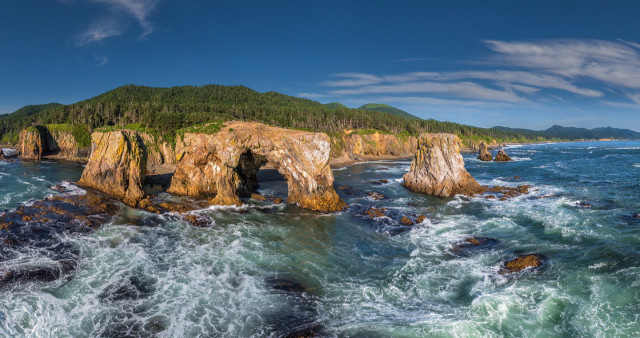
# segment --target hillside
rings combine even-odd
[[[337,109],[348,109],[350,108],[341,103],[337,102],[333,102],[329,103],[323,104],[330,109],[334,110]]]
[[[369,103],[362,106],[357,109],[382,112],[410,119],[416,119],[420,120],[421,119],[400,109],[384,104]]]
[[[129,85],[120,87],[84,101],[41,111],[27,116],[21,116],[18,112],[0,117],[0,134],[3,140],[17,140],[17,135],[21,129],[36,124],[85,124],[91,129],[107,126],[122,126],[130,124],[140,124],[144,127],[153,129],[171,141],[180,129],[214,121],[229,120],[254,121],[281,127],[326,132],[330,134],[341,133],[346,129],[377,130],[387,133],[416,135],[422,132],[447,132],[456,134],[465,139],[480,139],[517,142],[526,140],[527,136],[513,132],[473,127],[455,123],[405,118],[384,112],[355,109],[332,109],[316,101],[270,92],[261,93],[243,86],[229,86],[209,85],[200,87],[188,86],[165,88]]]
[[[32,105],[28,105],[21,108],[10,114],[14,117],[24,117],[33,115],[39,113],[43,111],[53,109],[63,105],[59,103],[47,103],[49,104]]]
[[[559,126],[560,125],[555,125],[547,129],[538,131],[526,129],[518,129],[498,126],[493,128],[503,131],[516,133],[531,136],[536,136],[548,138],[555,138],[575,140],[580,139],[640,139],[640,133],[632,130],[608,127],[604,127],[591,129]]]

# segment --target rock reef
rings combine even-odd
[[[494,160],[496,162],[507,162],[512,161],[512,160],[503,149],[500,149],[497,154]]]
[[[79,184],[102,191],[116,198],[133,207],[144,206],[140,204],[146,197],[143,187],[144,178],[146,173],[147,152],[142,139],[136,131],[121,130],[108,132],[96,132],[92,134],[92,151],[89,161],[82,174]]]
[[[186,133],[177,143],[176,149],[177,167],[168,192],[176,194],[198,197],[215,196],[211,202],[216,205],[241,205],[240,197],[249,197],[258,187],[256,174],[264,164],[269,163],[286,179],[288,186],[288,203],[293,203],[302,208],[322,212],[332,212],[341,210],[347,206],[337,194],[333,187],[333,175],[329,166],[330,144],[327,134],[284,129],[251,122],[229,122],[216,134]]]
[[[482,161],[491,161],[494,159],[493,158],[491,154],[488,150],[487,145],[485,142],[481,142],[480,145],[479,156],[476,158]]]
[[[459,194],[470,195],[480,193],[484,190],[471,175],[465,169],[459,146],[460,142],[456,135],[442,133],[440,134],[421,134],[418,141],[418,150],[411,164],[410,171],[404,175],[403,185],[409,190],[441,197],[447,197]]]

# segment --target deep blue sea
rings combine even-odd
[[[334,170],[336,186],[349,186],[354,189],[338,191],[351,208],[339,214],[319,215],[290,206],[251,201],[241,208],[213,207],[193,212],[209,217],[212,227],[198,228],[176,218],[150,214],[122,206],[114,220],[82,235],[60,233],[60,241],[77,251],[78,267],[72,274],[51,282],[26,282],[0,286],[0,335],[48,337],[242,337],[285,336],[308,328],[325,336],[352,337],[583,337],[640,336],[640,219],[632,216],[640,211],[640,142],[582,142],[507,147],[514,163],[480,163],[473,154],[464,154],[467,169],[482,185],[531,185],[531,193],[507,200],[460,197],[441,199],[408,192],[399,184],[411,161],[407,160],[360,163]],[[64,180],[78,180],[83,166],[59,162],[18,162],[0,164],[0,210],[15,208],[22,203],[57,193],[47,188]],[[498,275],[501,262],[525,253],[540,253],[548,259],[541,268],[514,275]],[[16,265],[47,264],[37,249],[0,255],[0,271]],[[463,253],[452,249],[469,235],[495,238],[497,244]],[[262,179],[261,192],[286,198],[286,182]],[[371,219],[361,214],[370,207],[386,207],[389,217]],[[412,228],[398,224],[403,215],[413,218],[420,213],[428,219]],[[374,190],[387,197],[377,202],[366,195]]]

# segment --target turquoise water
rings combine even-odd
[[[530,194],[505,201],[461,197],[442,199],[410,193],[399,184],[408,167],[410,161],[386,161],[357,164],[334,171],[336,186],[347,185],[354,189],[339,192],[351,208],[337,215],[318,215],[290,206],[253,202],[241,208],[213,208],[194,211],[211,219],[212,227],[198,229],[170,214],[158,216],[123,207],[113,221],[86,234],[60,234],[60,239],[78,252],[78,266],[72,274],[51,282],[29,282],[0,286],[0,334],[12,336],[149,336],[176,337],[217,336],[240,337],[283,336],[309,327],[324,336],[379,337],[441,336],[446,337],[509,336],[561,337],[574,336],[636,336],[640,335],[640,220],[632,216],[640,210],[638,199],[640,176],[640,142],[594,142],[520,146],[506,149],[516,161],[508,163],[485,163],[465,154],[466,169],[483,185],[532,185]],[[12,208],[29,200],[56,193],[46,188],[59,181],[78,179],[83,166],[59,163],[18,162],[0,165],[0,209]],[[509,276],[496,274],[502,262],[523,253],[541,253],[548,259],[542,269]],[[498,244],[469,252],[452,251],[452,247],[470,235],[495,238]],[[261,182],[262,192],[286,197],[286,184],[280,181]],[[42,258],[23,252],[0,261],[0,268]],[[386,207],[390,217],[373,220],[360,215],[371,206]],[[412,228],[399,225],[400,216],[427,215],[425,222]],[[379,202],[365,196],[373,190],[387,197]],[[370,183],[381,178],[390,182],[381,184]]]

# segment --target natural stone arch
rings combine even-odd
[[[220,205],[240,205],[242,195],[249,193],[257,188],[256,175],[262,164],[268,162],[285,178],[288,188],[288,203],[296,203],[299,207],[316,211],[331,212],[343,209],[346,205],[339,197],[333,187],[333,175],[329,166],[330,146],[329,138],[326,134],[276,128],[257,123],[229,122],[223,129],[214,134],[185,134],[177,149],[177,155],[180,159],[169,192],[197,196],[215,194],[211,204]],[[205,181],[205,186],[192,186]]]

